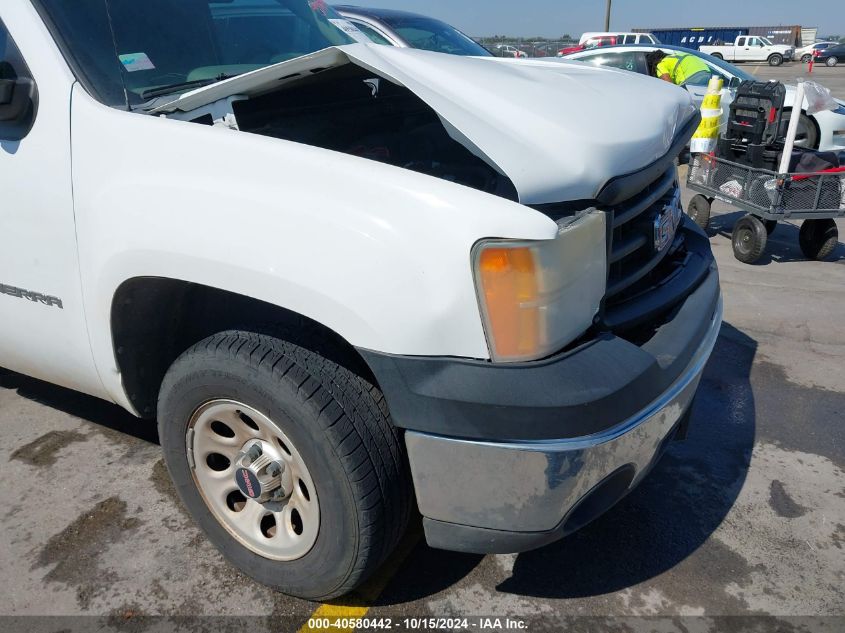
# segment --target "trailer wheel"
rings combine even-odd
[[[763,223],[769,236],[773,234],[777,227],[778,222],[774,220],[767,220]]]
[[[838,58],[834,56],[832,56],[826,61],[826,65],[829,67],[835,67],[838,63]]]
[[[837,246],[839,237],[837,226],[833,219],[820,219],[816,220],[807,220],[802,224],[799,235],[799,242],[802,251],[807,258],[813,260],[823,260],[830,256]]]
[[[699,194],[694,196],[691,200],[687,208],[687,213],[697,226],[705,230],[709,227],[711,215],[711,202],[704,196]]]
[[[768,65],[775,67],[782,65],[784,60],[782,55],[776,53],[771,55],[768,59]]]
[[[739,220],[734,227],[732,238],[734,254],[737,260],[747,264],[751,264],[759,260],[765,250],[768,236],[765,226],[761,220],[751,215],[747,215]]]

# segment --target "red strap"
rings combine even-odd
[[[791,180],[796,181],[804,180],[818,175],[823,174],[845,173],[845,167],[839,167],[808,174],[796,174],[791,176]]]

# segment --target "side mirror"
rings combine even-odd
[[[15,80],[7,79],[0,79],[0,106],[7,105],[11,103],[15,85]]]
[[[737,88],[741,85],[742,81],[743,80],[738,77],[733,77],[730,81],[728,87],[731,89]]]
[[[0,62],[0,140],[17,141],[21,140],[28,135],[34,123],[38,104],[38,92],[36,83],[32,78],[18,78],[8,63]]]
[[[0,122],[15,122],[22,121],[33,106],[33,98],[36,84],[30,79],[0,79]]]

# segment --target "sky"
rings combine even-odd
[[[408,10],[436,17],[452,24],[472,36],[508,35],[518,37],[542,36],[555,38],[567,34],[578,36],[587,31],[604,31],[606,0],[343,0],[344,4]],[[634,28],[713,26],[752,26],[797,25],[820,28],[820,35],[845,34],[845,2],[838,0],[827,2],[802,2],[798,0],[613,0],[611,30],[625,31]],[[339,4],[342,0],[329,0]]]

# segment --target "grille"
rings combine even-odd
[[[636,196],[609,210],[609,219],[612,223],[612,233],[609,246],[609,275],[605,305],[609,308],[622,303],[658,283],[661,279],[655,279],[655,272],[659,276],[672,273],[668,271],[662,273],[664,259],[670,256],[677,256],[683,237],[675,237],[673,244],[659,249],[655,243],[655,225],[679,191],[674,167]]]

